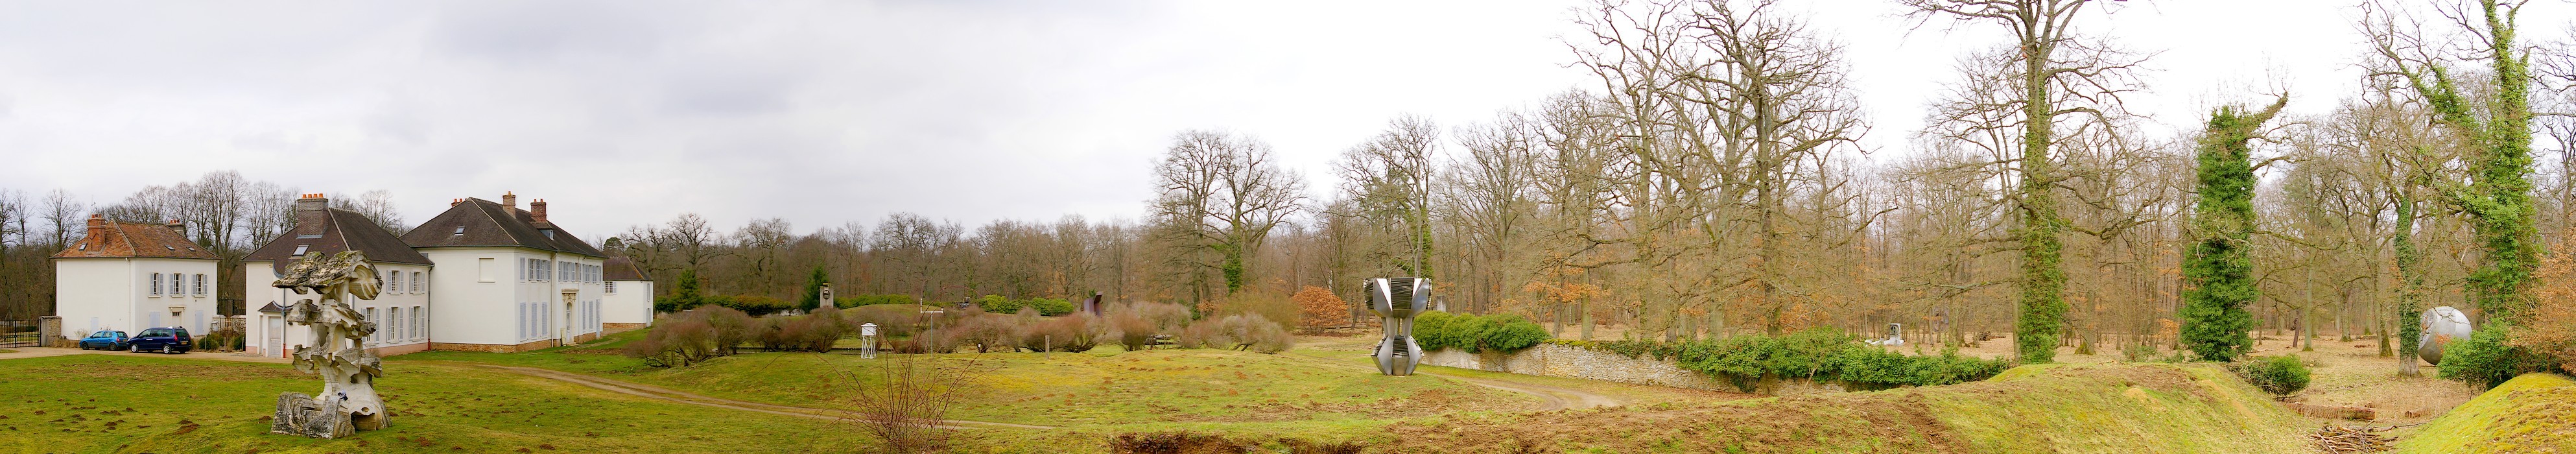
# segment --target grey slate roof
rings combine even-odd
[[[361,251],[369,261],[424,265],[432,265],[431,261],[391,233],[359,213],[338,209],[325,208],[297,210],[295,227],[245,256],[244,261],[271,261],[274,269],[282,272],[295,258],[295,248],[304,246],[307,252],[333,253],[351,250]]]
[[[421,224],[400,238],[403,242],[414,248],[482,246],[522,247],[604,258],[605,254],[549,221],[536,221],[528,211],[477,198],[464,198],[446,211]]]

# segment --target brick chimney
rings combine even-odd
[[[505,194],[502,198],[502,203],[505,207],[512,208],[517,208],[516,197],[514,193],[508,192],[505,191]]]
[[[171,219],[166,222],[165,226],[184,237],[187,233],[187,227],[185,223],[177,219]]]
[[[87,233],[85,238],[90,239],[104,239],[107,228],[107,222],[103,215],[99,214],[92,214],[87,220],[86,227]]]
[[[451,200],[451,207],[461,204],[463,198],[456,198]]]
[[[542,199],[536,199],[530,203],[530,211],[533,221],[538,222],[547,222],[547,203]]]
[[[302,195],[294,204],[294,211],[319,211],[328,208],[328,200],[323,193],[309,193]]]

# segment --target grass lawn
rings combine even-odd
[[[1430,377],[1385,377],[1367,369],[1318,367],[1306,358],[1235,351],[1159,349],[1129,352],[1112,346],[1083,353],[963,353],[935,355],[944,369],[972,372],[978,379],[973,399],[953,416],[960,419],[1056,426],[1159,423],[1261,423],[1377,420],[1465,411],[1508,411],[1534,408],[1540,403],[1536,397]],[[604,376],[724,398],[792,406],[829,407],[850,394],[861,380],[874,380],[874,366],[886,363],[891,354],[872,361],[848,354],[754,353],[724,357],[689,367],[659,369],[600,348],[577,347],[524,353],[429,352],[391,357],[388,362],[462,361],[527,366]]]
[[[2576,380],[2555,374],[2535,373],[2518,377],[2484,393],[2431,422],[2412,434],[2401,436],[2396,449],[2403,453],[2497,453],[2520,452],[2576,452]]]
[[[387,379],[379,384],[396,416],[388,430],[364,432],[352,439],[323,440],[266,433],[277,395],[283,391],[317,392],[320,382],[285,365],[114,355],[68,355],[0,361],[0,424],[0,452],[159,453],[338,452],[854,452],[862,441],[851,431],[827,421],[724,410],[653,401],[558,382],[472,368],[430,364],[389,364]]]
[[[1789,453],[1968,452],[2018,453],[2023,452],[2111,453],[2150,452],[2307,453],[2297,434],[2303,421],[2272,404],[2267,396],[2213,366],[2157,364],[2087,365],[2053,364],[2017,367],[1992,380],[1947,386],[1703,403],[1678,403],[1584,411],[1444,417],[1389,425],[1400,444],[1386,447],[1393,452],[1766,452]]]

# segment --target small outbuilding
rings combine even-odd
[[[201,336],[210,331],[209,320],[217,315],[216,275],[219,257],[188,239],[185,224],[175,220],[162,224],[113,221],[95,213],[88,218],[86,232],[80,240],[52,256],[56,270],[57,313],[64,326],[61,336],[74,341],[98,330],[118,330],[133,334],[150,327],[178,326],[187,328],[192,335]]]

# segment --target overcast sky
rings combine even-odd
[[[1249,134],[1270,142],[1320,197],[1333,188],[1328,162],[1402,114],[1421,114],[1449,127],[1482,121],[1564,90],[1598,87],[1586,72],[1566,67],[1575,1],[1474,1],[1443,2],[344,2],[18,2],[0,20],[0,187],[36,192],[63,187],[103,205],[150,184],[170,184],[225,168],[311,192],[392,191],[409,222],[425,221],[456,197],[548,199],[555,220],[591,239],[692,211],[728,229],[758,217],[787,217],[801,232],[908,211],[973,225],[996,219],[1135,218],[1150,195],[1149,167],[1175,131],[1205,127]],[[2354,1],[2139,1],[2115,3],[2084,25],[2152,57],[2148,91],[2129,100],[2168,129],[2191,124],[2217,103],[2250,101],[2282,79],[2291,83],[2294,112],[2320,113],[2354,90],[2362,41],[2352,27]],[[1913,28],[1892,1],[1787,1],[1782,6],[1813,19],[1814,29],[1846,44],[1857,88],[1871,113],[1873,160],[1897,156],[1961,53],[2004,43],[1985,26]],[[2568,4],[2543,0],[2524,15],[2525,36],[2536,43],[2566,37]]]

